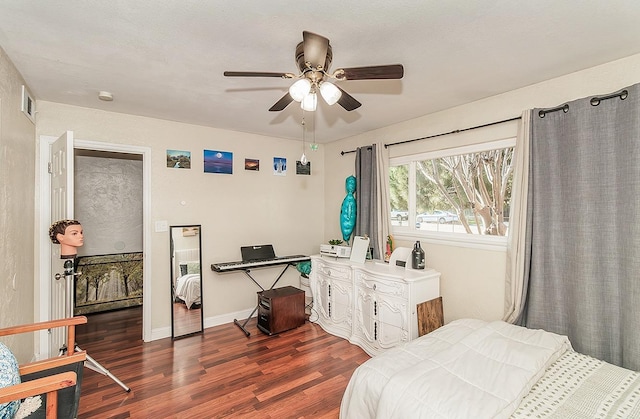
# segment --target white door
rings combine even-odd
[[[74,212],[74,172],[73,161],[74,155],[73,132],[67,131],[52,144],[50,149],[49,172],[51,177],[50,188],[51,203],[50,212],[50,224],[56,221],[66,219],[72,219]],[[60,258],[60,245],[51,245],[51,290],[50,319],[59,319],[73,316],[73,313],[66,313],[66,298],[73,298],[72,294],[67,296],[67,288],[65,281],[72,281],[72,278],[65,280],[63,262]],[[51,331],[49,343],[49,351],[50,355],[56,354],[66,341],[65,328],[56,328]],[[55,278],[57,273],[61,276],[59,280]]]

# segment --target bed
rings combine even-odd
[[[201,303],[201,273],[198,249],[187,249],[183,250],[176,250],[174,255],[176,271],[174,273],[175,281],[173,285],[174,293],[174,297],[176,301],[182,301],[188,309],[199,307]]]
[[[200,280],[200,274],[186,274],[177,278],[175,289],[175,297],[183,302],[188,309],[199,307],[201,303]]]
[[[640,418],[640,374],[593,358],[574,351],[567,337],[539,330],[532,330],[499,321],[493,322],[471,319],[453,321],[431,333],[374,357],[357,368],[352,376],[343,396],[340,412],[340,418],[526,418],[530,417],[561,418]]]

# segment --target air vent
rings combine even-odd
[[[21,109],[24,114],[31,120],[31,122],[35,124],[35,102],[32,97],[32,96],[28,90],[25,85],[22,85],[22,94]]]

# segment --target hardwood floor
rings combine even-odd
[[[88,324],[78,328],[77,339],[78,345],[131,389],[129,394],[108,377],[85,368],[81,394],[79,418],[232,418],[337,418],[342,395],[354,369],[370,358],[363,350],[345,340],[326,333],[317,325],[307,322],[301,327],[270,337],[257,330],[255,318],[246,325],[251,334],[249,338],[233,323],[206,329],[203,335],[197,335],[178,340],[164,339],[147,343],[142,343],[141,308],[131,308],[114,312],[89,315]]]
[[[202,317],[201,308],[194,308],[188,309],[183,302],[174,302],[172,307],[173,311],[174,336],[182,336],[198,332],[202,330],[201,315]]]

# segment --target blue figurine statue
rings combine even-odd
[[[356,191],[356,179],[353,175],[346,178],[346,189],[347,193],[342,203],[340,219],[341,229],[344,241],[348,243],[355,226],[356,216],[356,201],[353,193]]]

